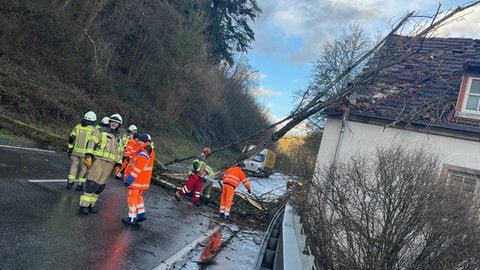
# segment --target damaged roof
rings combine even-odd
[[[476,133],[480,132],[480,120],[459,117],[455,116],[455,107],[462,80],[462,76],[466,70],[480,74],[480,40],[463,38],[419,38],[394,35],[379,49],[352,84],[354,91],[342,107],[335,110],[338,114],[348,106],[350,113],[350,117],[361,117],[365,120],[380,119],[394,125],[416,125],[472,132]]]

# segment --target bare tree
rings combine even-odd
[[[472,7],[480,4],[480,0],[464,4],[449,12],[442,13],[438,10],[434,15],[430,16],[421,15],[414,12],[410,12],[403,17],[392,29],[387,35],[366,52],[344,63],[349,64],[341,70],[336,70],[334,75],[320,88],[315,89],[313,96],[309,95],[309,89],[305,92],[300,94],[303,98],[296,109],[285,118],[262,129],[261,129],[247,137],[241,138],[225,146],[217,148],[216,151],[220,151],[251,140],[256,140],[272,130],[274,130],[281,125],[284,125],[277,130],[267,139],[257,145],[267,147],[282,138],[285,134],[304,121],[314,116],[318,118],[322,117],[326,110],[340,106],[346,101],[348,96],[355,92],[356,88],[354,83],[350,84],[343,88],[339,87],[347,83],[353,71],[355,71],[379,49],[389,38],[408,25],[414,24],[411,44],[404,44],[402,57],[393,54],[385,59],[374,68],[363,74],[363,80],[370,81],[375,80],[381,71],[396,64],[400,63],[416,52],[408,49],[415,42],[423,39],[435,32],[442,26],[448,23],[456,15],[467,10]],[[245,153],[246,157],[255,154],[255,151]]]
[[[320,56],[315,62],[313,66],[312,77],[305,90],[302,90],[296,93],[300,102],[298,106],[300,107],[314,99],[318,99],[324,102],[329,98],[339,93],[344,89],[348,89],[348,85],[361,71],[363,65],[356,66],[346,76],[334,83],[337,77],[346,69],[351,66],[359,57],[367,52],[373,45],[373,41],[361,27],[357,25],[351,25],[348,30],[344,31],[339,37],[332,41],[324,44],[321,49]],[[324,122],[324,117],[320,114],[315,114],[307,120],[312,129],[321,129]]]
[[[424,149],[408,152],[399,148],[380,149],[371,157],[357,156],[346,162],[340,162],[326,169],[319,179],[311,184],[298,204],[304,220],[316,256],[317,264],[329,269],[478,269],[480,265],[480,256],[477,251],[480,250],[480,233],[478,220],[471,214],[472,200],[454,187],[446,184],[439,176],[439,163],[437,158]]]

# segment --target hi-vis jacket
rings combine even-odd
[[[245,174],[241,169],[241,168],[237,166],[227,169],[224,173],[223,180],[223,184],[225,185],[229,185],[235,188],[237,188],[240,183],[241,181],[247,190],[251,190],[251,186]]]
[[[151,146],[150,142],[146,142],[140,146],[136,155],[133,160],[133,168],[131,171],[130,176],[134,176],[134,181],[128,186],[131,188],[143,190],[147,190],[149,187],[153,170],[155,156],[155,152],[154,147]]]
[[[72,155],[77,156],[84,157],[86,152],[87,152],[87,144],[89,139],[91,135],[95,129],[93,126],[89,125],[84,126],[81,124],[77,124],[72,131],[69,137],[68,149],[72,149]]]
[[[111,129],[107,127],[108,128],[102,128],[98,130],[94,130],[91,136],[87,146],[87,154],[92,154],[95,158],[107,161],[116,164],[116,163],[120,164],[122,163],[122,159],[124,147],[120,136],[118,132],[112,133]]]
[[[139,146],[138,139],[136,139],[132,137],[132,138],[129,139],[124,151],[124,157],[131,159],[135,156]]]
[[[199,155],[193,160],[192,164],[195,163],[197,163],[197,172],[205,171],[206,172],[208,176],[213,177],[211,178],[215,177],[215,174],[213,170],[210,166],[206,164],[205,159]],[[190,169],[188,173],[189,175],[192,174],[192,169]]]

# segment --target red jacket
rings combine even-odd
[[[133,160],[133,168],[130,175],[134,177],[135,179],[129,187],[142,190],[147,190],[149,187],[153,170],[154,161],[155,157],[155,153],[154,149],[148,141],[143,144],[139,144],[139,149],[135,156]]]
[[[241,181],[243,184],[247,190],[251,190],[251,187],[249,182],[245,174],[241,169],[241,168],[237,166],[227,169],[224,173],[223,180],[223,184],[231,185],[235,188],[237,188]]]

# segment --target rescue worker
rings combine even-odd
[[[96,129],[98,129],[102,127],[107,127],[109,124],[109,117],[105,116],[107,117],[103,117],[100,123],[96,125]]]
[[[185,184],[182,188],[178,188],[175,194],[177,201],[180,201],[180,198],[184,196],[184,195],[193,191],[194,193],[192,199],[192,204],[196,206],[200,206],[200,199],[202,187],[202,177],[208,173],[205,170],[205,168],[201,169],[200,166],[201,165],[199,160],[193,160],[191,172],[188,176],[187,180]]]
[[[123,175],[124,179],[128,176],[133,166],[132,162],[134,157],[135,157],[139,147],[139,138],[140,134],[136,133],[135,133],[132,138],[128,142],[124,152],[123,158],[124,160],[122,166]],[[153,144],[151,141],[150,144],[153,148]]]
[[[225,171],[223,177],[222,193],[221,193],[219,214],[220,218],[227,219],[230,214],[230,212],[234,197],[235,193],[235,190],[241,182],[246,188],[248,193],[251,194],[251,186],[244,171],[245,165],[242,161],[236,165],[230,168]]]
[[[210,148],[208,147],[204,147],[202,151],[193,161],[194,162],[198,162],[199,164],[198,171],[205,171],[206,173],[202,178],[202,188],[201,192],[206,199],[209,199],[211,195],[211,191],[213,184],[212,180],[208,179],[211,178],[209,177],[214,178],[215,174],[213,170],[210,166],[206,164],[206,159],[210,156],[212,152]],[[190,170],[187,174],[191,174],[192,170]]]
[[[125,148],[130,138],[132,138],[135,133],[137,133],[138,129],[137,129],[136,125],[130,125],[127,129],[126,133],[122,134],[122,140],[124,144],[124,146]]]
[[[83,191],[83,185],[86,180],[87,167],[83,164],[85,159],[85,155],[87,150],[87,143],[93,131],[95,130],[94,126],[96,119],[97,121],[96,115],[93,111],[89,111],[85,113],[81,123],[76,125],[70,134],[68,141],[67,152],[70,157],[72,161],[69,173],[67,177],[67,189],[72,189],[74,182],[77,182],[76,190]]]
[[[139,147],[132,161],[133,168],[129,174],[125,179],[125,183],[128,187],[128,195],[127,199],[128,207],[128,217],[121,220],[130,225],[134,225],[138,222],[141,222],[147,219],[143,196],[143,192],[149,189],[153,170],[155,155],[155,150],[151,145],[151,136],[147,133],[142,135],[138,136]]]
[[[119,172],[115,175],[115,179],[122,179],[125,173],[125,169],[130,161],[130,158],[135,155],[135,153],[131,151],[137,149],[134,149],[130,148],[130,152],[130,156],[126,155],[128,145],[130,142],[131,146],[138,144],[137,143],[137,142],[133,140],[133,136],[138,133],[137,132],[137,127],[134,125],[130,125],[127,131],[126,135],[122,136],[122,140],[124,144],[125,148],[124,147],[124,152],[122,160],[122,166]]]
[[[110,116],[108,127],[103,127],[94,131],[87,145],[87,151],[85,159],[85,165],[89,170],[84,192],[80,197],[79,208],[79,212],[86,215],[89,213],[98,213],[98,210],[95,206],[99,196],[105,188],[108,178],[113,174],[117,173],[121,166],[123,150],[123,146],[119,129],[122,123],[122,117],[118,114],[114,114]]]

